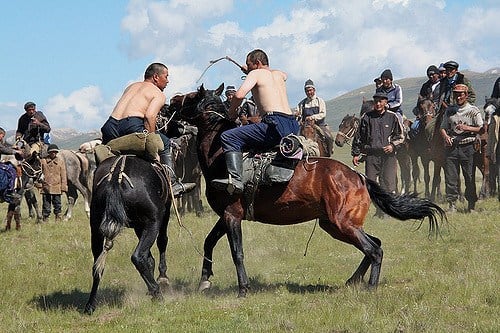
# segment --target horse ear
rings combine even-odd
[[[224,89],[224,83],[220,83],[222,84],[215,90],[215,94],[218,96],[220,96],[222,93]]]
[[[198,92],[204,93],[205,89],[203,84],[200,84],[202,85],[198,88]]]

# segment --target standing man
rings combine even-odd
[[[61,222],[61,213],[62,209],[61,200],[62,193],[68,191],[66,169],[64,160],[57,156],[59,149],[54,143],[48,146],[48,157],[41,159],[41,166],[44,179],[42,189],[42,200],[43,198],[42,210],[43,222],[47,222],[51,211],[51,206],[53,206],[53,210],[56,222]]]
[[[497,191],[498,195],[498,199],[500,200],[500,146],[499,142],[500,122],[500,76],[494,83],[492,92],[490,98],[486,100],[484,107],[485,114],[485,118],[488,122],[487,130],[488,132],[487,150],[486,154],[489,158],[490,172],[490,184],[491,194],[494,195]]]
[[[36,111],[36,104],[33,102],[27,102],[24,106],[25,113],[19,118],[16,133],[16,140],[21,139],[27,142],[31,149],[31,152],[35,151],[44,155],[46,150],[44,139],[45,134],[50,132],[51,128],[44,114],[40,111]]]
[[[353,157],[352,162],[354,166],[358,166],[362,160],[361,157],[365,158],[365,173],[368,178],[379,182],[382,188],[390,192],[395,193],[397,189],[397,165],[396,152],[404,140],[402,127],[395,113],[386,108],[388,101],[387,94],[378,91],[373,97],[374,101],[374,107],[372,111],[368,111],[362,116],[358,130],[353,139],[351,154]],[[384,213],[377,207],[376,217],[384,217]]]
[[[225,179],[214,179],[211,184],[220,189],[226,189],[230,194],[243,192],[242,174],[243,164],[243,152],[252,149],[265,150],[277,145],[284,136],[298,133],[299,126],[289,106],[286,88],[287,74],[279,70],[270,69],[267,54],[259,48],[250,52],[246,58],[246,66],[243,70],[247,75],[243,83],[234,95],[228,112],[230,119],[235,120],[239,116],[237,111],[244,97],[251,91],[257,106],[263,116],[261,122],[234,128],[223,132],[221,136],[222,146],[226,161],[229,177]]]
[[[296,114],[301,124],[305,122],[311,122],[314,124],[319,126],[320,133],[327,145],[327,156],[331,156],[333,149],[333,135],[325,121],[326,117],[326,104],[324,100],[316,95],[316,91],[314,83],[310,78],[305,82],[304,89],[306,96],[298,105]]]
[[[483,120],[479,109],[468,102],[468,86],[464,84],[456,84],[453,89],[453,93],[454,105],[448,107],[443,117],[440,128],[441,134],[446,147],[445,168],[446,198],[449,204],[449,212],[456,212],[456,201],[459,196],[459,188],[458,188],[460,169],[462,169],[465,185],[465,197],[468,202],[467,212],[474,211],[477,197],[475,181],[473,176],[474,168],[473,160],[474,150],[474,142],[477,134],[482,134],[483,130]]]
[[[443,111],[450,105],[454,105],[456,101],[453,99],[452,92],[454,88],[457,84],[465,84],[468,88],[468,99],[467,101],[471,104],[475,104],[476,96],[473,88],[471,82],[463,74],[458,71],[459,65],[456,61],[449,61],[443,64],[446,71],[446,76],[441,79],[439,87],[439,109]]]
[[[168,69],[164,64],[158,63],[152,63],[146,70],[144,76],[144,81],[133,83],[126,88],[123,94],[117,103],[110,116],[101,129],[103,145],[107,143],[111,140],[132,133],[141,133],[145,130],[151,133],[156,132],[156,122],[157,116],[166,101],[166,96],[162,93],[168,83]],[[190,190],[195,187],[195,183],[182,184],[175,175],[170,147],[170,139],[162,133],[159,133],[164,145],[164,150],[159,153],[160,162],[165,165],[171,179],[174,196],[178,196]]]

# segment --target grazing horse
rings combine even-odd
[[[439,223],[447,217],[441,208],[428,200],[419,198],[414,194],[397,195],[386,192],[376,183],[341,162],[332,159],[317,157],[299,161],[289,182],[258,185],[250,199],[245,193],[230,195],[225,191],[218,190],[212,185],[211,180],[222,177],[226,174],[225,160],[221,146],[220,136],[222,132],[235,126],[228,118],[220,96],[224,88],[223,83],[215,90],[206,90],[202,85],[196,92],[174,97],[170,105],[181,118],[198,127],[198,156],[206,183],[206,194],[209,204],[219,217],[215,225],[205,240],[202,273],[199,290],[209,289],[211,285],[213,249],[222,236],[227,235],[237,274],[239,288],[238,296],[245,297],[249,288],[249,280],[244,266],[243,243],[241,224],[242,220],[250,216],[255,220],[266,224],[283,225],[290,225],[318,219],[320,227],[334,238],[353,245],[364,254],[364,258],[347,283],[352,284],[361,283],[366,272],[372,266],[368,283],[370,287],[376,287],[378,283],[383,254],[380,240],[364,231],[363,223],[370,207],[370,199],[386,213],[400,220],[429,218],[430,231],[438,232]]]
[[[106,257],[120,231],[126,227],[133,228],[139,240],[138,244],[133,253],[131,259],[136,268],[147,285],[148,291],[154,300],[162,300],[163,296],[160,285],[168,285],[168,278],[166,274],[166,249],[168,240],[167,229],[171,204],[171,199],[165,169],[158,163],[153,163],[132,155],[122,155],[109,158],[100,163],[95,172],[90,216],[91,242],[94,263],[92,271],[93,283],[89,298],[85,308],[86,314],[92,314],[96,307],[96,299],[98,287],[103,273]],[[156,241],[160,253],[159,264],[159,277],[157,282],[154,278],[155,261],[151,253],[151,248]]]
[[[321,128],[321,127],[315,124],[314,120],[305,120],[300,127],[300,135],[317,143],[319,148],[320,155],[318,156],[325,157],[331,157],[333,153],[333,147],[330,147],[327,141],[328,140],[327,133],[323,133],[327,130],[326,127]]]
[[[172,156],[173,154],[176,175],[185,183],[195,183],[196,187],[188,193],[184,193],[181,197],[177,199],[180,214],[183,215],[187,212],[195,212],[198,217],[202,215],[204,209],[202,204],[201,195],[201,169],[199,165],[196,148],[196,135],[192,133],[182,135],[178,138],[172,139],[173,147]]]

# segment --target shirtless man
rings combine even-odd
[[[266,53],[258,48],[247,55],[244,71],[247,75],[243,83],[233,97],[229,111],[229,119],[236,120],[238,116],[238,107],[247,94],[251,91],[258,109],[263,117],[261,122],[231,129],[221,134],[222,147],[225,154],[226,164],[229,175],[228,179],[213,179],[212,184],[217,188],[227,190],[230,194],[243,192],[243,185],[241,179],[243,164],[242,160],[243,152],[252,149],[264,151],[280,143],[281,138],[292,133],[297,134],[299,130],[299,126],[289,106],[286,88],[287,73],[269,68],[269,62]]]
[[[153,63],[146,69],[143,82],[135,82],[128,86],[119,100],[110,116],[101,129],[103,144],[107,144],[110,140],[132,133],[141,133],[145,130],[151,133],[156,132],[156,118],[162,107],[165,104],[166,98],[163,92],[168,83],[168,69],[164,64],[158,63]],[[195,187],[195,183],[183,184],[177,179],[173,170],[173,163],[170,148],[170,139],[162,133],[158,133],[162,139],[165,149],[159,153],[160,162],[166,166],[173,183],[174,197]]]

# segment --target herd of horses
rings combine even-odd
[[[334,152],[322,152],[322,156],[303,159],[296,164],[291,179],[285,182],[255,184],[240,194],[230,194],[212,186],[211,180],[224,177],[226,173],[224,156],[221,145],[220,134],[236,125],[229,118],[220,96],[224,88],[223,84],[214,90],[205,89],[202,84],[197,91],[173,97],[169,107],[177,120],[197,127],[198,132],[173,140],[177,176],[187,182],[194,182],[199,185],[192,193],[174,201],[169,190],[169,179],[161,165],[132,155],[122,155],[108,158],[96,167],[88,157],[90,150],[79,153],[63,150],[59,153],[66,163],[68,178],[68,209],[65,214],[66,219],[71,218],[72,208],[80,192],[85,201],[85,210],[90,217],[91,245],[94,262],[92,270],[93,284],[84,312],[92,315],[97,305],[97,291],[103,275],[105,260],[118,234],[125,228],[133,228],[139,241],[131,259],[154,300],[162,300],[162,288],[170,283],[167,275],[166,252],[168,240],[167,229],[172,205],[176,203],[181,213],[193,210],[198,217],[202,217],[201,181],[204,177],[206,201],[219,218],[205,239],[199,291],[211,288],[210,278],[213,274],[213,250],[220,239],[226,235],[236,272],[239,297],[245,297],[249,289],[249,282],[244,263],[242,221],[248,218],[265,224],[290,225],[316,220],[321,228],[333,238],[352,245],[362,252],[363,259],[346,284],[361,284],[369,268],[368,288],[377,288],[383,256],[381,239],[364,232],[363,225],[372,202],[385,213],[399,220],[429,220],[429,233],[438,234],[440,225],[447,220],[445,212],[436,202],[440,195],[441,170],[444,162],[444,152],[436,131],[441,120],[431,101],[425,100],[419,103],[421,129],[398,153],[401,172],[401,189],[397,194],[387,192],[375,182],[344,163],[327,157]],[[359,126],[360,116],[371,108],[370,101],[364,101],[359,115],[347,115],[342,119],[334,142],[339,148],[350,143]],[[39,159],[31,157],[22,163],[23,177],[39,181],[41,176]],[[480,156],[485,146],[480,143],[475,165],[483,172],[482,196],[488,195],[487,161]],[[41,219],[33,188],[25,190],[27,202],[31,203],[30,216]],[[159,277],[155,279],[156,262],[150,250],[156,242],[160,254],[158,263]],[[417,186],[421,179],[419,163],[423,166],[424,197],[417,196]],[[319,140],[312,125],[303,131],[311,140]],[[434,168],[431,181],[431,163]]]

